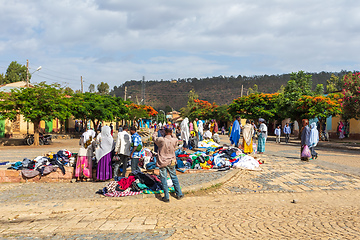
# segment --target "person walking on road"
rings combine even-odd
[[[286,144],[288,144],[290,135],[291,133],[291,129],[289,125],[289,123],[286,123],[285,127],[284,127],[283,131],[285,135],[285,140]]]
[[[307,161],[310,159],[306,157],[302,157],[301,155],[305,146],[305,145],[309,147],[310,147],[310,132],[309,123],[308,119],[303,119],[302,122],[303,127],[301,133],[301,150],[300,154],[302,162],[303,161]]]
[[[281,139],[281,127],[282,126],[278,125],[274,132],[274,133],[276,137],[276,143],[279,143],[280,145]]]
[[[316,159],[318,156],[319,155],[315,152],[315,148],[319,140],[319,133],[317,129],[316,123],[314,121],[310,126],[310,137],[309,142],[310,146],[309,147],[311,152],[312,158],[312,159]]]
[[[131,137],[129,133],[128,132],[128,128],[129,127],[125,126],[121,129],[123,129],[123,131],[118,133],[115,149],[115,154],[117,155],[118,153],[120,160],[115,162],[114,167],[114,177],[118,177],[118,173],[120,165],[122,164],[123,166],[123,170],[121,176],[125,177],[127,167],[130,154],[131,142]]]
[[[140,136],[137,132],[137,130],[135,126],[133,126],[130,128],[131,138],[131,152],[130,156],[131,160],[131,172],[133,172],[136,170],[142,171],[141,170],[139,166],[138,166],[141,155],[142,146],[143,146],[141,137]]]
[[[167,172],[169,172],[170,177],[173,183],[176,194],[176,198],[179,200],[184,196],[181,190],[179,182],[176,173],[175,164],[176,166],[176,159],[175,152],[177,145],[177,141],[176,137],[172,136],[172,130],[167,128],[165,131],[165,137],[158,137],[156,132],[153,133],[152,138],[154,142],[158,147],[158,159],[156,163],[157,167],[159,167],[160,173],[160,178],[163,188],[164,192],[164,196],[161,200],[164,202],[169,202],[169,192],[167,182]]]

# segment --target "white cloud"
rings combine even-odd
[[[233,74],[243,74],[281,73],[301,70],[310,71],[337,71],[341,69],[358,69],[359,55],[356,51],[360,37],[359,29],[360,25],[360,3],[354,0],[340,1],[331,0],[309,1],[268,0],[256,1],[249,0],[241,1],[232,0],[166,1],[85,0],[79,1],[62,0],[56,1],[1,1],[0,6],[0,60],[10,62],[14,60],[21,61],[29,60],[40,65],[48,65],[48,68],[74,76],[87,75],[95,83],[105,81],[113,85],[118,85],[129,79],[141,79],[143,74],[155,79],[162,79]]]

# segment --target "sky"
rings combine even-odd
[[[0,0],[0,73],[5,73],[10,62],[15,61],[25,65],[29,59],[30,74],[33,72],[31,83],[45,81],[49,83],[56,83],[76,89],[80,89],[80,77],[84,79],[84,90],[87,91],[90,84],[108,83],[111,89],[129,80],[141,80],[144,75],[146,80],[166,80],[182,78],[241,75],[280,74],[299,71],[313,72],[351,70],[359,69],[360,55],[357,51],[360,43],[360,0],[256,0],[183,0],[179,1],[141,0],[134,1],[122,0],[11,0]],[[43,66],[41,70],[34,72],[39,66]]]

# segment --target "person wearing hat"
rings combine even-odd
[[[262,118],[259,119],[260,125],[258,131],[259,132],[258,141],[258,146],[257,150],[259,154],[263,154],[265,151],[265,145],[267,136],[267,132],[268,130],[266,125],[265,124],[265,120]]]

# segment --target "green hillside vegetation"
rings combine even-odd
[[[176,110],[186,106],[189,91],[194,89],[200,99],[213,103],[214,102],[219,105],[227,104],[231,103],[233,99],[240,97],[242,85],[244,89],[242,94],[246,95],[249,89],[253,89],[256,83],[259,92],[268,93],[274,93],[279,91],[290,79],[290,74],[282,74],[280,75],[266,75],[244,76],[240,75],[236,77],[232,76],[228,77],[224,76],[201,78],[192,78],[173,80],[153,80],[145,81],[145,104],[153,106],[156,109],[164,109],[168,106]],[[112,90],[109,94],[124,98],[124,93],[125,85],[127,88],[127,96],[131,96],[131,100],[136,103],[142,101],[142,81],[130,80]],[[306,73],[312,75],[312,80],[314,88],[319,84],[326,85],[332,74],[340,78],[347,73],[346,69],[341,71],[333,73],[334,72]]]

